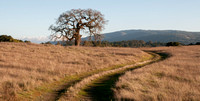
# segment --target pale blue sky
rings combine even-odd
[[[200,31],[200,0],[0,0],[0,34],[5,34],[13,36],[15,38],[28,38],[33,41],[38,39],[45,40],[46,36],[50,36],[50,32],[48,29],[50,25],[54,23],[56,18],[62,13],[69,10],[73,9],[82,8],[82,9],[86,8],[90,8],[98,10],[105,15],[105,18],[109,21],[105,28],[104,33],[122,30],[135,29],[144,29],[149,30],[147,29],[158,30],[166,30],[170,29],[175,30]]]

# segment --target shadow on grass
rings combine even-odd
[[[158,54],[160,57],[160,59],[153,61],[152,62],[137,66],[136,66],[132,68],[126,69],[122,71],[107,75],[103,77],[96,80],[89,85],[82,91],[86,92],[86,96],[84,97],[88,97],[94,101],[115,101],[114,97],[114,93],[112,89],[113,87],[114,89],[115,85],[121,75],[122,76],[125,72],[129,71],[133,71],[132,70],[140,68],[146,65],[151,64],[155,62],[161,61],[171,56],[170,54],[165,53],[157,51],[144,51],[149,53],[155,56],[154,57],[155,59],[156,55],[154,54]],[[132,101],[129,99],[120,99],[123,101]]]
[[[92,84],[92,85],[87,87],[87,89],[83,90],[87,93],[88,97],[89,97],[94,101],[109,101],[114,100],[113,95],[113,91],[110,89],[113,88],[115,85],[115,83],[121,75],[121,73],[115,73],[117,74],[109,75],[99,79]]]

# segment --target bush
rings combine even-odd
[[[165,45],[168,46],[179,46],[181,44],[178,42],[169,42]]]
[[[45,44],[52,44],[52,43],[48,41],[48,42],[43,43]]]
[[[14,39],[13,37],[6,35],[1,35],[0,38],[0,42],[24,42],[22,40]]]
[[[91,41],[84,41],[83,44],[83,46],[93,46],[93,42]]]
[[[31,41],[24,40],[26,41],[23,42],[27,43],[31,43]]]
[[[195,45],[193,43],[189,43],[191,44],[187,44],[190,45]]]
[[[200,42],[197,42],[196,45],[200,45]]]
[[[0,38],[0,42],[13,42],[14,40],[11,36],[3,35],[1,35]]]

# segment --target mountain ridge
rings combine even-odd
[[[180,42],[186,44],[194,43],[199,42],[200,42],[200,32],[193,32],[177,30],[144,30],[138,29],[140,30],[124,30],[113,32],[103,34],[105,38],[101,41],[107,41],[112,42],[119,41],[136,40],[143,40],[147,42],[147,41],[158,42],[169,42],[173,41]],[[84,38],[82,39],[84,40],[88,39],[86,38],[88,37]]]

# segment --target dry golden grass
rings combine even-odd
[[[116,87],[114,90],[116,99],[120,100],[125,99],[140,101],[149,101],[153,100],[162,101],[162,100],[167,101],[184,101],[182,100],[189,101],[199,101],[200,99],[200,46],[183,46],[181,47],[172,47],[154,48],[150,48],[147,50],[161,50],[166,52],[172,54],[172,57],[160,62],[145,66],[145,67],[129,72],[128,72],[120,78],[116,85]]]
[[[51,45],[43,45],[27,43],[0,43],[0,100],[5,99],[9,100],[10,99],[14,100],[17,94],[22,91],[28,91],[44,84],[45,83],[51,83],[56,81],[67,76],[72,75],[84,73],[111,66],[119,64],[123,64],[135,61],[135,62],[139,61],[144,57],[149,55],[138,49],[128,48],[106,48],[94,47],[96,48],[90,47],[66,47]]]
[[[87,92],[86,92],[83,90],[89,86],[89,85],[93,85],[94,82],[100,78],[105,77],[109,75],[111,75],[121,72],[128,71],[128,69],[130,69],[140,65],[148,64],[148,63],[159,60],[160,58],[160,56],[158,55],[154,55],[156,56],[152,56],[143,60],[139,62],[139,61],[136,63],[126,64],[126,65],[119,68],[114,69],[105,71],[99,73],[95,73],[95,74],[83,79],[79,82],[78,82],[74,85],[69,88],[65,94],[62,94],[64,95],[60,97],[59,101],[81,101],[79,100],[87,101],[91,101],[93,100],[89,97],[84,98],[85,93],[87,96]],[[101,91],[104,92],[106,91]],[[100,99],[95,99],[98,100]]]

